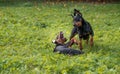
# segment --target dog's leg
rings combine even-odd
[[[80,39],[79,46],[80,50],[84,49],[83,48],[82,45],[82,39]]]
[[[71,32],[70,39],[70,41],[73,37],[74,39],[74,37],[77,33],[77,29],[78,28],[74,27]]]
[[[90,46],[93,46],[94,43],[93,38],[91,35],[90,40]]]
[[[88,46],[89,39],[88,40],[87,38],[86,43]]]

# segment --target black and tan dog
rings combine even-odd
[[[78,35],[80,40],[79,43],[80,50],[82,50],[83,49],[82,44],[82,39],[86,40],[87,45],[88,44],[89,38],[90,36],[90,44],[92,47],[93,43],[93,39],[94,33],[92,28],[89,22],[85,21],[83,17],[82,16],[81,12],[78,11],[80,10],[74,9],[74,14],[72,15],[73,19],[73,26],[74,26],[71,32],[70,39],[71,40],[77,33]]]
[[[63,32],[60,32],[58,36],[57,36],[55,40],[53,40],[53,43],[57,44],[56,45],[53,52],[58,52],[63,54],[76,55],[84,53],[79,50],[76,50],[72,48],[70,48],[73,44],[77,44],[77,41],[74,39],[72,39],[68,42],[66,43],[64,43],[68,40],[64,37]]]

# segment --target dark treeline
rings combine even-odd
[[[108,3],[115,2],[120,2],[120,0],[0,0],[0,2],[29,2],[27,1],[32,2],[55,2],[68,1],[74,1],[77,2],[75,1],[80,2],[98,2],[99,3],[104,2]]]

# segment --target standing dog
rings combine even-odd
[[[60,32],[58,36],[57,36],[55,40],[53,40],[53,43],[57,44],[56,45],[53,52],[58,52],[63,54],[76,55],[84,53],[79,50],[75,50],[71,48],[70,48],[73,44],[77,44],[77,41],[75,39],[71,39],[69,42],[65,43],[67,40],[68,39],[64,38],[63,32]]]
[[[86,40],[87,45],[88,44],[89,38],[90,36],[90,44],[92,47],[93,43],[93,39],[94,33],[90,24],[88,23],[90,22],[85,21],[83,18],[81,13],[76,9],[74,9],[74,15],[72,15],[73,19],[73,23],[75,23],[73,25],[74,27],[71,32],[70,39],[71,40],[77,33],[79,36],[80,41],[79,44],[80,50],[82,50],[83,49],[82,44],[82,39]]]

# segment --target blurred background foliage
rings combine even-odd
[[[84,2],[100,2],[98,3],[105,2],[120,2],[120,0],[0,0],[0,2],[16,2],[21,1],[26,2],[27,1],[36,2],[34,1],[38,2],[42,1],[40,2],[46,2],[51,1],[56,2],[67,1],[71,1]]]

